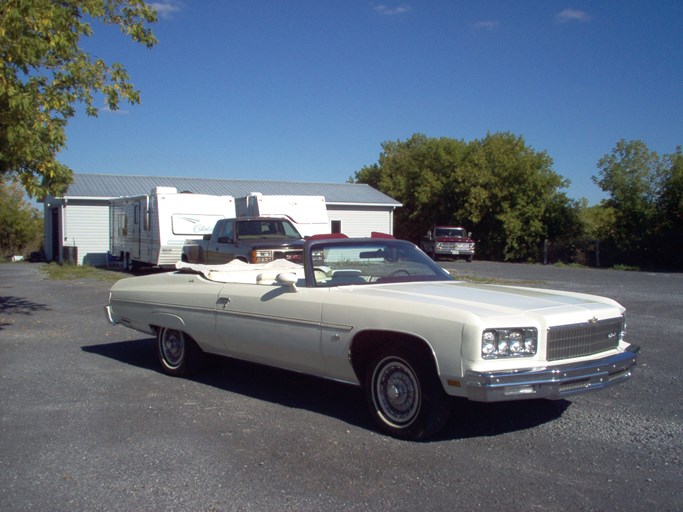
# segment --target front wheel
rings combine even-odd
[[[181,331],[167,328],[161,328],[157,334],[157,354],[163,371],[168,374],[174,376],[188,376],[200,370],[203,362],[204,355],[202,351],[190,337]]]
[[[366,398],[372,414],[379,427],[387,434],[402,439],[416,440],[433,435],[444,426],[449,417],[450,407],[448,398],[443,389],[431,364],[412,351],[398,348],[375,356],[367,370],[365,382]]]

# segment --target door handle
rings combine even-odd
[[[230,298],[228,297],[219,297],[216,303],[217,306],[223,305],[222,306],[224,310],[226,307],[230,302]]]

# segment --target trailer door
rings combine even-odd
[[[142,234],[142,224],[143,206],[141,201],[134,202],[133,221],[131,228],[130,237],[131,259],[136,260],[141,260],[141,246],[142,242],[141,238]]]

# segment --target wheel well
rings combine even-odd
[[[356,376],[361,383],[364,382],[367,366],[372,357],[381,352],[390,350],[391,348],[400,347],[417,352],[418,355],[428,361],[435,373],[437,368],[432,349],[424,339],[409,334],[389,331],[383,331],[369,330],[362,332],[355,336],[351,344],[349,357]]]

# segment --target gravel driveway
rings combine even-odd
[[[267,511],[369,510],[600,511],[683,511],[683,389],[680,376],[683,359],[683,274],[631,272],[478,262],[443,262],[444,266],[467,278],[487,277],[529,285],[608,295],[628,307],[629,339],[643,348],[634,379],[624,385],[568,400],[486,404],[458,401],[450,425],[439,439],[422,443],[403,442],[378,434],[365,410],[362,392],[353,387],[216,357],[205,373],[191,381],[166,376],[157,369],[152,338],[105,322],[102,310],[110,284],[91,280],[45,281],[38,264],[0,264],[0,511]]]

